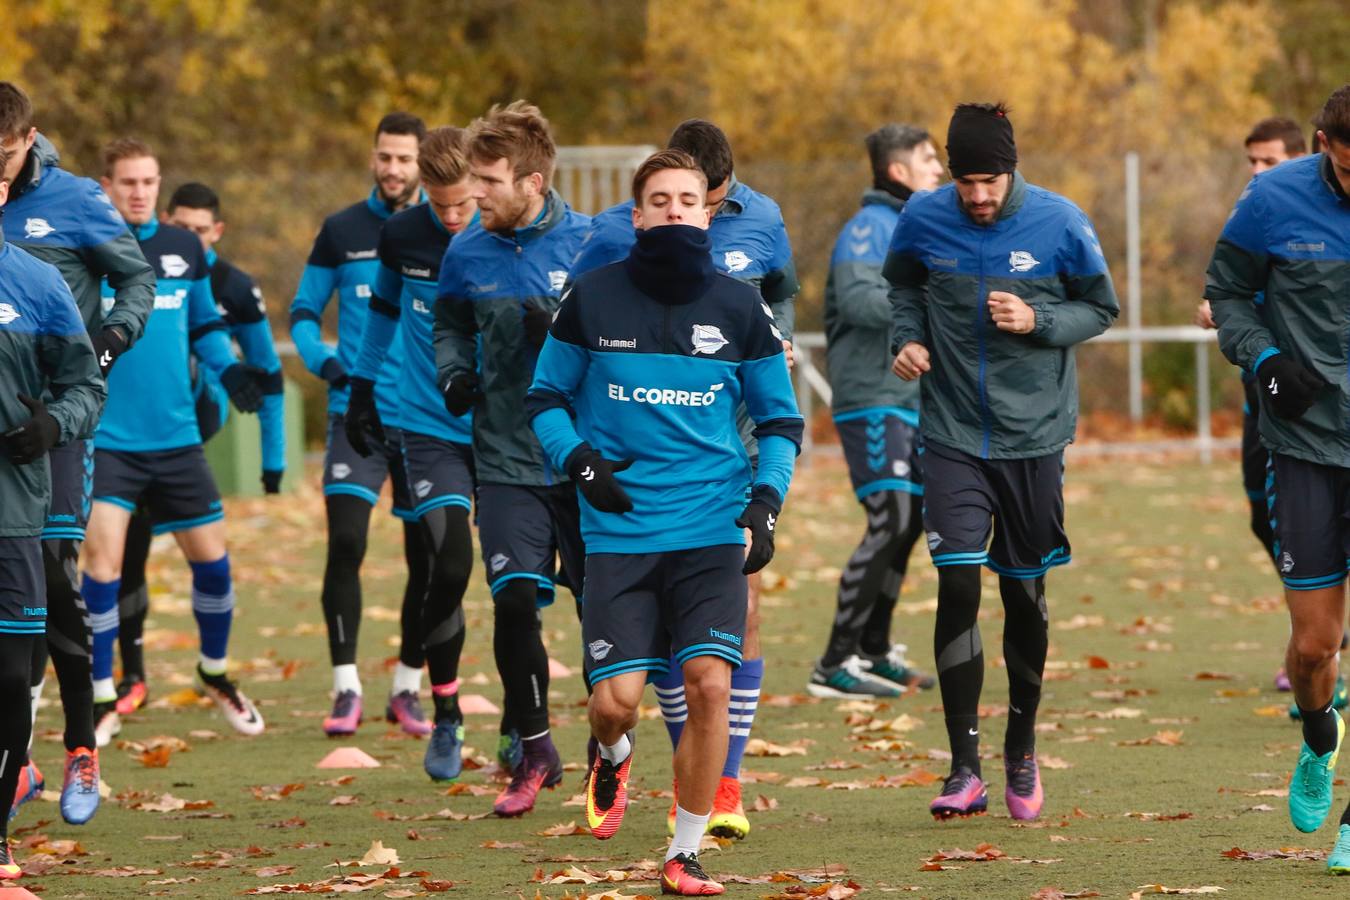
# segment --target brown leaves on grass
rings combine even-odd
[[[1223,892],[1224,888],[1213,885],[1208,885],[1192,888],[1174,888],[1159,884],[1141,885],[1130,896],[1131,900],[1140,900],[1144,894],[1188,895],[1195,894],[1215,894]]]
[[[289,783],[282,785],[269,785],[253,786],[248,789],[255,799],[269,801],[278,801],[287,797],[296,792],[305,789],[304,783]]]
[[[939,871],[963,868],[962,866],[943,865],[947,862],[990,862],[1001,861],[1028,864],[1049,864],[1062,861],[1058,859],[1033,859],[1010,856],[991,843],[981,843],[973,850],[969,851],[958,848],[951,850],[939,850],[925,861],[919,871]]]
[[[188,801],[168,793],[156,796],[144,794],[140,792],[125,792],[116,797],[129,809],[153,812],[171,812],[183,810],[203,810],[213,808],[214,804],[211,800]]]
[[[1078,900],[1078,898],[1084,898],[1101,897],[1100,893],[1094,890],[1088,889],[1072,892],[1066,892],[1054,887],[1043,887],[1031,896],[1030,900]]]
[[[790,744],[778,744],[758,738],[753,738],[747,742],[743,755],[754,757],[773,757],[804,756],[807,749],[813,742],[808,739],[801,739]]]
[[[1117,741],[1116,746],[1165,746],[1172,747],[1179,746],[1183,743],[1182,738],[1184,732],[1179,730],[1161,730],[1146,738],[1133,740]]]
[[[577,836],[589,836],[591,832],[587,828],[577,825],[575,821],[568,821],[570,822],[556,824],[542,831],[536,832],[537,836],[550,837]]]
[[[1323,860],[1326,856],[1326,851],[1289,847],[1272,850],[1246,850],[1238,847],[1234,847],[1229,850],[1221,852],[1221,856],[1231,860],[1252,861],[1259,861],[1273,859],[1287,859],[1308,861]]]

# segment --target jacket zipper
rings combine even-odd
[[[987,227],[981,227],[979,259],[979,274],[976,303],[976,323],[978,346],[978,386],[982,433],[981,458],[989,458],[990,432],[990,416],[988,403],[987,372],[986,310],[985,295],[985,245],[987,234]]]

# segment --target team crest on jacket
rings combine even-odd
[[[712,355],[729,343],[724,337],[718,326],[695,324],[692,329],[691,340],[694,354],[705,354]]]
[[[749,267],[752,260],[744,251],[738,250],[733,250],[725,253],[724,258],[724,263],[729,273],[734,273],[741,272]]]
[[[189,264],[184,258],[177,254],[162,254],[160,258],[161,269],[166,277],[175,278],[186,274],[189,268]]]
[[[0,303],[0,325],[8,325],[22,315],[9,303]]]
[[[1029,271],[1040,264],[1030,252],[1026,251],[1015,251],[1010,251],[1009,258],[1010,271],[1015,272],[1025,272]]]
[[[45,218],[31,217],[24,222],[25,237],[31,239],[40,239],[52,234],[55,230]]]

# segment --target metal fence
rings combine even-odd
[[[576,210],[592,216],[631,197],[631,179],[637,167],[658,148],[651,145],[629,145],[625,146],[568,146],[558,148],[554,185]]]

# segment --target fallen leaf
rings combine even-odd
[[[297,867],[294,865],[288,865],[283,864],[262,867],[254,870],[253,874],[258,877],[263,878],[277,877],[292,874]]]
[[[132,877],[163,874],[162,869],[140,868],[128,865],[109,869],[94,870],[86,873],[93,876],[118,878],[125,877]]]
[[[506,842],[495,840],[488,840],[479,845],[485,849],[505,849],[509,850],[518,849],[527,849],[527,845],[522,842]]]
[[[1215,894],[1225,891],[1222,887],[1211,885],[1192,888],[1173,888],[1159,884],[1141,885],[1130,897],[1137,898],[1144,894],[1166,894],[1170,895],[1193,894]]]
[[[589,829],[577,825],[574,820],[569,822],[557,824],[535,834],[539,836],[552,837],[590,835]]]
[[[757,796],[753,802],[749,807],[751,811],[760,812],[764,812],[777,809],[779,805],[777,800],[761,794]]]
[[[347,806],[354,805],[358,802],[356,797],[351,795],[338,795],[329,800],[329,805],[334,806]]]
[[[1084,658],[1087,664],[1090,669],[1108,669],[1112,666],[1105,658],[1095,655],[1090,655]]]
[[[752,757],[784,757],[798,755],[804,756],[807,752],[804,744],[796,743],[789,745],[776,744],[759,738],[752,738],[745,746],[744,755]]]
[[[1161,730],[1153,735],[1142,739],[1121,741],[1116,742],[1116,746],[1179,746],[1183,743],[1182,738],[1184,731]]]
[[[1220,855],[1228,859],[1237,860],[1255,861],[1273,859],[1289,859],[1310,861],[1326,859],[1326,851],[1290,847],[1271,850],[1245,850],[1234,846],[1231,850],[1223,851]]]
[[[1099,892],[1089,889],[1072,892],[1067,892],[1051,887],[1046,887],[1039,890],[1031,896],[1031,900],[1077,900],[1077,898],[1088,898],[1102,896]]]
[[[380,840],[373,840],[368,850],[359,862],[360,867],[376,865],[391,866],[397,865],[400,861],[396,850],[392,848],[386,848]]]
[[[141,752],[138,757],[140,764],[148,768],[163,768],[168,766],[173,751],[164,745],[153,749],[148,749]]]

